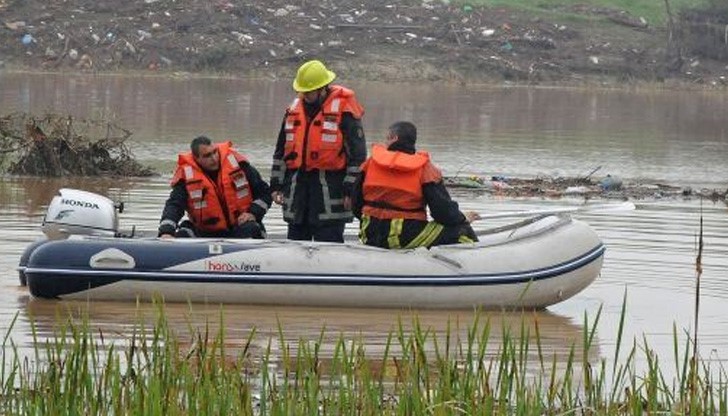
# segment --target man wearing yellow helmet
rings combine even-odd
[[[338,85],[331,84],[337,75],[316,59],[305,63],[299,68],[292,84],[297,96],[287,109],[279,134],[273,158],[271,185],[273,201],[283,206],[283,218],[288,224],[288,239],[342,242],[345,224],[353,220],[350,198],[353,184],[361,173],[360,165],[366,158],[366,145],[361,120],[364,110],[357,100],[353,91]]]

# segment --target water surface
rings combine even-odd
[[[367,109],[364,127],[370,143],[381,140],[389,123],[404,118],[418,125],[421,147],[429,150],[446,175],[469,174],[523,177],[585,175],[601,165],[597,175],[615,174],[627,181],[645,181],[728,189],[727,95],[719,93],[647,91],[643,92],[469,87],[438,85],[397,85],[346,83],[354,88]],[[130,148],[143,163],[153,166],[163,175],[144,179],[72,178],[56,179],[5,177],[0,181],[0,286],[0,330],[6,330],[17,313],[18,319],[10,334],[22,350],[30,348],[30,318],[46,333],[52,329],[59,313],[87,314],[93,324],[123,338],[137,313],[135,304],[116,302],[77,303],[30,299],[26,289],[18,286],[16,267],[22,249],[40,235],[39,225],[46,205],[59,187],[73,187],[100,193],[127,204],[121,219],[121,229],[154,232],[169,189],[167,182],[178,153],[199,133],[235,142],[267,178],[271,155],[285,106],[292,99],[288,83],[244,80],[55,75],[1,74],[0,109],[13,111],[69,113],[79,117],[114,116],[120,125],[133,131]],[[482,312],[481,319],[538,322],[546,349],[564,358],[573,339],[580,343],[586,315],[592,321],[602,307],[594,353],[609,360],[614,355],[619,319],[626,292],[626,339],[643,336],[667,364],[672,358],[673,323],[681,336],[693,328],[696,275],[697,236],[702,215],[705,241],[699,322],[702,355],[719,363],[728,353],[728,320],[723,310],[728,294],[728,212],[725,203],[658,199],[636,201],[638,210],[620,214],[578,216],[595,228],[608,247],[601,277],[584,292],[545,311],[525,314]],[[376,354],[399,317],[410,324],[414,315],[439,334],[455,321],[465,326],[475,319],[475,311],[408,311],[271,307],[229,305],[224,308],[224,322],[233,341],[242,342],[254,326],[263,334],[276,334],[280,322],[290,338],[317,339],[323,323],[334,334],[360,335]],[[583,202],[575,199],[506,199],[493,195],[458,190],[454,194],[464,208],[487,212],[567,206]],[[220,316],[216,305],[167,305],[171,321],[183,332],[189,319],[201,325]],[[268,215],[267,226],[272,234],[283,234],[285,227],[277,208]],[[346,232],[355,235],[354,224]]]

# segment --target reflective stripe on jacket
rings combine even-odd
[[[340,126],[343,112],[351,113],[354,118],[359,119],[363,116],[364,110],[358,102],[352,90],[336,85],[331,85],[321,109],[310,122],[308,122],[301,97],[297,97],[288,108],[284,126],[286,137],[283,160],[287,169],[296,169],[303,168],[308,171],[317,169],[322,170],[343,170],[346,166],[346,155],[344,149],[344,138]]]
[[[372,149],[372,156],[361,166],[365,176],[362,189],[364,204],[362,210],[362,214],[380,219],[390,219],[399,218],[420,220],[427,221],[427,213],[422,191],[422,185],[433,178],[424,178],[423,171],[430,161],[428,152],[419,152],[412,154],[387,150],[384,146],[375,144]]]
[[[219,153],[220,165],[216,182],[212,181],[196,163],[191,152],[183,153],[178,156],[178,166],[172,182],[173,187],[178,180],[184,180],[189,197],[187,201],[187,214],[196,228],[209,232],[226,230],[237,224],[237,219],[240,214],[248,212],[253,199],[249,182],[239,162],[247,162],[246,158],[232,149],[230,142],[216,144]]]

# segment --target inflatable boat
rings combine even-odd
[[[540,216],[480,232],[480,243],[407,250],[387,250],[350,243],[345,244],[273,240],[172,239],[140,238],[118,235],[116,212],[120,207],[104,197],[79,190],[62,189],[49,206],[43,226],[48,239],[29,245],[19,267],[21,281],[25,280],[32,296],[44,298],[105,300],[133,300],[160,297],[167,302],[187,302],[411,308],[542,308],[569,298],[587,287],[600,273],[605,247],[597,235],[588,225],[565,214]]]

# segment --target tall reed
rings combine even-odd
[[[232,348],[225,336],[223,310],[217,331],[209,323],[182,336],[170,327],[161,306],[151,324],[141,318],[126,339],[113,341],[101,331],[92,328],[87,318],[61,320],[52,335],[43,338],[32,324],[35,349],[29,358],[23,356],[8,334],[3,339],[0,408],[2,414],[54,414],[63,415],[122,414],[172,415],[205,414],[277,415],[306,414],[426,415],[559,414],[725,414],[728,402],[724,371],[692,357],[696,345],[673,328],[675,379],[666,379],[662,362],[650,348],[646,340],[627,342],[621,339],[627,302],[625,294],[615,354],[611,358],[591,357],[601,310],[593,320],[585,315],[582,342],[571,346],[563,358],[544,350],[538,322],[524,317],[519,326],[502,325],[500,333],[493,334],[493,319],[480,315],[462,332],[456,322],[440,334],[422,326],[416,316],[408,326],[401,319],[387,339],[383,352],[371,358],[361,337],[337,336],[331,349],[324,352],[326,331],[323,327],[317,339],[288,342],[281,324],[277,335],[259,343],[254,330],[240,347]],[[647,368],[639,373],[635,363],[642,356]]]

